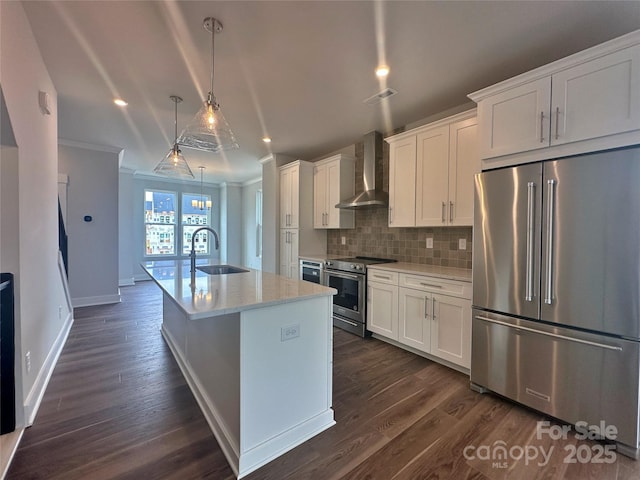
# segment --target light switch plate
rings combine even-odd
[[[431,237],[427,237],[426,240],[426,248],[431,249],[433,248],[433,238]]]
[[[341,238],[341,243],[342,245],[346,245],[346,238],[347,237],[343,236]]]
[[[466,240],[465,238],[461,238],[460,240],[459,238],[459,250],[466,250],[467,247]]]

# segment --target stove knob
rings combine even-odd
[[[327,266],[331,266],[332,264],[332,262],[328,261],[326,261],[325,264]]]
[[[350,269],[356,269],[356,266],[354,264],[350,264]]]
[[[358,265],[354,268],[356,268],[356,270],[362,270],[362,266]]]

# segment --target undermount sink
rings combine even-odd
[[[205,265],[203,266],[197,266],[196,269],[210,275],[223,275],[228,274],[248,272],[248,270],[230,265]]]

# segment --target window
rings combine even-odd
[[[182,253],[186,255],[190,254],[191,248],[191,243],[194,231],[203,226],[210,226],[210,209],[211,201],[210,197],[205,195],[184,193],[182,196],[181,208],[182,214],[181,220],[182,234]],[[196,253],[207,255],[210,253],[209,243],[210,245],[209,232],[205,231],[201,231],[196,234],[193,244]]]
[[[145,213],[145,251],[147,256],[171,256],[176,254],[175,241],[176,215],[176,192],[151,191],[145,190],[145,201],[144,205]]]
[[[211,225],[211,196],[187,193],[145,190],[144,196],[145,224],[145,256],[173,256],[190,255],[192,235],[198,228]],[[210,246],[210,236],[208,232],[202,231],[197,233],[194,239],[194,249],[198,255],[209,255],[211,251]],[[181,238],[180,245],[177,238]]]

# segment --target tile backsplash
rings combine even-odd
[[[472,227],[442,227],[388,228],[388,209],[380,207],[355,209],[355,229],[327,230],[327,253],[348,256],[369,256],[395,259],[397,261],[471,269],[472,255]],[[388,192],[389,166],[388,144],[384,141],[383,154],[376,159],[376,183],[382,180],[383,190]],[[355,146],[356,159],[355,166],[356,183],[355,188],[357,193],[363,190],[362,172],[363,168],[363,144],[358,142]],[[466,250],[459,250],[459,239],[466,239]],[[433,238],[433,248],[426,248],[426,238]],[[341,244],[344,236],[345,244]]]
[[[393,259],[397,261],[471,269],[472,253],[472,227],[448,227],[388,228],[388,208],[373,208],[356,210],[356,229],[327,230],[327,253],[332,254],[343,255],[347,257],[359,255]],[[466,250],[458,250],[460,238],[466,240]],[[429,237],[433,239],[433,248],[426,248],[426,241]],[[342,246],[342,236],[346,244]]]

